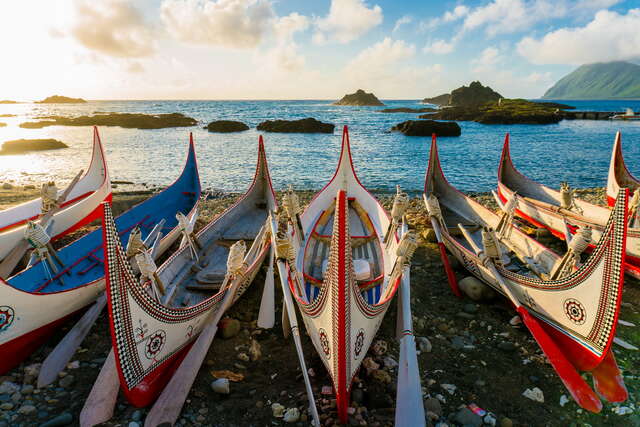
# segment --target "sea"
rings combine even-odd
[[[193,127],[147,130],[101,127],[99,131],[105,148],[112,180],[135,183],[118,185],[117,191],[162,187],[171,184],[180,173],[185,159],[190,131],[194,135],[200,174],[203,188],[227,192],[240,192],[247,188],[254,172],[259,134],[255,127],[263,120],[313,118],[337,125],[333,134],[291,134],[263,133],[272,178],[275,189],[283,189],[292,184],[295,189],[318,190],[331,178],[339,156],[342,128],[348,125],[354,164],[361,181],[370,190],[395,192],[396,185],[413,194],[419,193],[423,187],[431,137],[409,137],[389,130],[395,124],[418,117],[412,113],[380,113],[380,108],[423,107],[418,100],[383,100],[385,107],[336,106],[325,100],[257,101],[146,101],[92,101],[85,104],[0,104],[0,122],[8,124],[0,129],[0,142],[23,138],[56,138],[71,148],[18,155],[0,156],[0,181],[21,185],[54,179],[60,186],[71,180],[79,170],[87,167],[91,156],[92,128],[56,126],[39,129],[21,129],[18,124],[48,115],[76,116],[105,112],[124,112],[153,114],[178,112],[197,119],[199,124]],[[605,187],[612,146],[617,131],[622,132],[624,156],[631,172],[640,178],[640,122],[565,120],[557,124],[541,125],[486,125],[473,122],[459,122],[463,134],[458,137],[442,137],[438,139],[440,157],[445,174],[451,183],[463,191],[484,192],[495,188],[497,168],[505,134],[510,133],[512,157],[517,168],[532,179],[556,189],[564,180],[574,187]],[[617,101],[557,101],[575,106],[577,110],[608,111],[640,110],[640,100]],[[204,128],[211,120],[240,120],[252,128],[248,131],[231,134],[210,133]],[[16,117],[1,117],[5,113]]]

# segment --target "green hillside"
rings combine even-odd
[[[640,65],[619,61],[618,62],[598,63],[583,65],[561,79],[544,94],[543,98],[552,99],[600,99],[635,98],[640,99]]]

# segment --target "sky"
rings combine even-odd
[[[418,99],[439,95],[477,79],[507,97],[539,98],[556,81],[583,63],[623,60],[640,64],[640,0],[486,0],[482,1],[370,0],[49,0],[1,0],[0,5],[0,99],[33,100],[55,94],[92,99],[336,99],[361,87],[383,99]]]

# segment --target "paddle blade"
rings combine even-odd
[[[115,354],[112,348],[99,374],[80,414],[79,421],[81,427],[91,427],[105,422],[112,418],[118,394],[120,384],[118,374],[116,370]]]
[[[106,295],[103,293],[96,301],[94,305],[88,309],[82,317],[65,336],[48,356],[43,363],[38,378],[38,388],[44,387],[54,382],[58,377],[58,373],[62,371],[83,341],[86,336],[104,308],[106,304]]]
[[[452,291],[458,298],[462,298],[462,295],[459,289],[456,277],[450,265],[445,246],[443,242],[438,242],[438,245],[442,262],[447,276],[448,282],[450,286]]]
[[[397,393],[396,401],[395,426],[405,427],[421,426],[425,426],[425,417],[420,380],[420,375],[417,358],[415,340],[414,334],[407,334],[400,340],[400,356],[398,370]]]
[[[617,365],[613,352],[610,348],[605,357],[597,367],[591,371],[594,381],[595,387],[598,393],[608,401],[613,403],[626,401],[628,397],[628,392],[624,383],[622,374]]]
[[[585,409],[598,414],[602,408],[602,403],[596,394],[581,376],[573,365],[569,362],[555,342],[544,330],[540,324],[523,306],[519,306],[517,310],[524,322],[547,357],[567,389],[578,404]]]
[[[288,311],[286,307],[286,303],[283,299],[282,312],[282,326],[284,338],[288,338],[290,334],[291,328],[290,319],[289,321]]]
[[[274,279],[274,272],[273,265],[269,265],[266,276],[260,307],[257,326],[261,328],[269,329],[273,327],[275,323],[275,318]]]

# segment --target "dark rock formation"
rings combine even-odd
[[[407,136],[430,136],[434,133],[439,136],[461,136],[461,127],[455,122],[442,122],[431,120],[410,120],[398,124],[391,128],[392,131],[398,131]]]
[[[451,95],[447,93],[431,98],[423,98],[422,103],[432,104],[442,106],[449,105],[451,96]]]
[[[210,132],[225,133],[239,132],[244,131],[250,128],[244,123],[239,121],[223,120],[219,120],[210,122],[204,129],[206,129]]]
[[[487,124],[543,124],[556,123],[563,119],[563,114],[557,108],[545,106],[541,103],[533,102],[522,99],[501,99],[500,101],[481,105],[468,106],[464,107],[460,106],[456,106],[444,108],[436,113],[422,116],[420,118],[443,120],[472,121]]]
[[[387,113],[420,113],[435,112],[439,110],[433,108],[427,107],[423,107],[425,108],[392,108],[380,110],[378,110],[378,112]]]
[[[548,102],[534,101],[550,108],[555,108],[563,110],[567,110],[571,109],[572,110],[577,108],[574,106],[569,105],[560,103],[552,102]]]
[[[367,93],[361,89],[358,89],[355,93],[346,95],[340,100],[334,103],[334,105],[362,106],[380,106],[385,105],[372,93]]]
[[[280,120],[266,121],[261,123],[257,126],[257,130],[261,131],[285,133],[333,133],[335,125],[333,124],[321,122],[313,118],[304,118],[306,119],[294,120]]]
[[[135,113],[108,113],[99,115],[74,117],[52,116],[41,117],[43,120],[35,122],[27,122],[20,124],[20,128],[36,129],[48,126],[60,125],[63,126],[117,126],[125,128],[150,129],[155,129],[175,127],[186,127],[193,126],[197,124],[196,120],[179,113],[173,113],[152,115]]]
[[[451,94],[450,105],[455,106],[461,106],[465,107],[482,105],[491,102],[496,102],[503,97],[498,93],[494,91],[488,86],[484,86],[478,81],[474,81],[468,86],[463,86],[452,91]]]
[[[44,100],[39,101],[35,102],[41,104],[56,103],[86,103],[87,101],[81,98],[72,98],[58,95],[54,95],[44,99]]]
[[[2,146],[0,150],[0,155],[16,154],[20,154],[33,151],[51,150],[54,149],[68,148],[68,146],[62,142],[54,139],[21,139],[17,140],[6,141]]]

